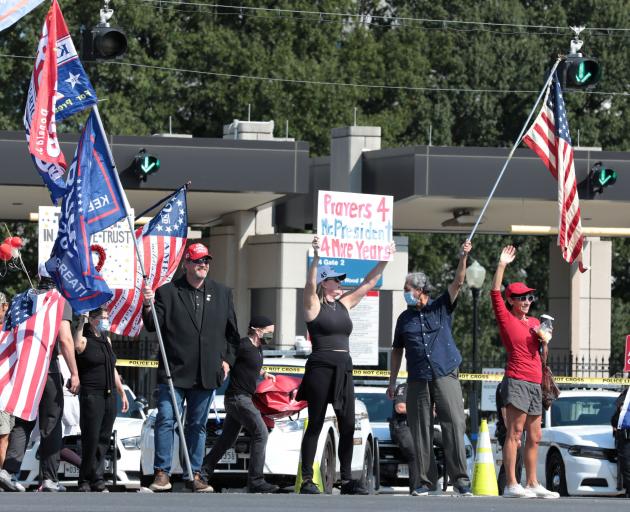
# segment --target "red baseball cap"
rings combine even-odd
[[[206,257],[213,258],[212,254],[209,252],[207,247],[200,243],[194,243],[187,247],[185,254],[185,258],[188,260],[195,260]]]
[[[513,295],[517,295],[517,296],[526,294],[535,291],[535,289],[528,287],[525,283],[521,282],[515,282],[508,285],[505,289],[505,298],[508,299]]]

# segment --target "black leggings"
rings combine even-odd
[[[326,415],[327,405],[333,402],[335,383],[335,373],[338,360],[346,360],[349,356],[347,352],[339,352],[329,351],[323,357],[318,354],[318,364],[311,366],[307,364],[304,382],[305,389],[300,390],[308,400],[308,426],[303,438],[301,448],[302,474],[303,480],[313,480],[313,464],[317,448],[318,439],[322,429]],[[345,386],[344,393],[343,407],[339,410],[335,409],[340,436],[338,452],[340,463],[341,480],[348,480],[352,479],[351,470],[351,465],[353,450],[353,441],[355,421],[355,408],[354,387],[351,377],[349,383]],[[330,366],[326,365],[326,360],[330,360]]]
[[[80,419],[82,454],[78,483],[88,482],[94,490],[104,483],[104,475],[106,454],[109,448],[113,427],[116,417],[116,400],[113,394],[106,395],[104,391],[85,391],[80,393]]]

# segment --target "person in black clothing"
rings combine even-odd
[[[395,392],[393,410],[389,423],[390,434],[392,440],[399,448],[403,460],[408,463],[409,471],[409,481],[410,495],[420,485],[418,479],[419,472],[418,461],[415,450],[412,435],[407,422],[406,399],[407,401],[407,382],[397,386]]]
[[[617,450],[618,460],[617,468],[619,473],[618,480],[622,485],[625,490],[625,497],[630,499],[630,429],[623,425],[623,428],[619,428],[619,417],[628,393],[628,386],[621,393],[616,402],[616,408],[615,412],[611,418],[611,424],[613,428],[613,435],[615,439],[615,445]]]
[[[496,428],[495,432],[499,445],[503,448],[506,439],[507,431],[505,420],[505,406],[501,397],[501,383],[499,383],[496,390],[495,397],[497,416]],[[515,473],[517,482],[521,481],[523,466],[523,461],[522,448],[524,444],[524,438],[525,434],[523,432],[516,454],[516,464]],[[502,495],[506,484],[506,474],[504,465],[502,464],[497,478],[499,495]]]
[[[113,392],[117,391],[121,399],[123,413],[128,410],[128,401],[115,365],[116,359],[107,333],[110,327],[108,311],[102,307],[81,315],[74,337],[74,343],[81,386],[80,393],[81,463],[78,482],[78,490],[84,492],[94,491],[101,492],[106,490],[104,475],[105,456],[109,447],[116,414],[116,400]]]
[[[340,273],[327,266],[318,267],[319,257],[319,240],[317,236],[313,240],[314,257],[310,266],[304,291],[304,315],[311,340],[313,351],[306,364],[304,377],[300,386],[297,398],[308,402],[308,426],[304,435],[301,447],[302,473],[303,482],[300,490],[301,494],[319,494],[319,490],[313,482],[313,464],[319,437],[324,421],[328,403],[332,403],[338,422],[340,437],[338,451],[342,484],[341,494],[368,494],[368,490],[363,488],[358,481],[352,480],[351,469],[355,415],[354,385],[352,378],[352,362],[349,352],[349,337],[352,331],[352,322],[348,312],[377,284],[388,261],[379,261],[356,289],[343,293],[340,283],[345,279],[345,274]],[[394,242],[387,248],[391,255],[395,252]]]
[[[203,461],[204,478],[208,479],[212,474],[218,462],[229,448],[234,445],[242,428],[245,428],[250,436],[250,453],[247,490],[251,493],[272,493],[278,491],[279,487],[265,481],[263,476],[268,430],[259,411],[255,406],[252,400],[259,376],[275,381],[275,376],[262,370],[263,361],[262,346],[272,340],[275,327],[272,320],[264,316],[255,316],[250,321],[247,337],[241,339],[234,364],[231,368],[229,382],[224,401],[226,414],[221,435]]]

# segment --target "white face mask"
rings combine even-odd
[[[100,319],[97,325],[98,325],[99,332],[100,331],[109,331],[111,325],[109,319]]]

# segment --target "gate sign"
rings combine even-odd
[[[387,249],[393,240],[393,197],[384,195],[361,194],[330,191],[319,191],[318,200],[317,230],[320,240],[320,257],[341,258],[381,261],[391,260],[392,256]]]
[[[630,336],[629,334],[626,338],[625,350],[624,359],[624,372],[630,372]]]

